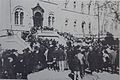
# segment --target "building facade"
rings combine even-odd
[[[36,26],[43,27],[47,26],[48,27],[52,27],[62,32],[67,32],[73,34],[77,36],[83,36],[83,34],[88,35],[92,34],[97,35],[99,30],[99,33],[108,31],[113,33],[116,35],[118,34],[118,30],[120,30],[120,28],[118,27],[115,29],[116,28],[115,26],[120,26],[120,24],[112,22],[112,18],[105,17],[107,18],[105,19],[103,13],[105,13],[105,11],[100,9],[99,18],[99,22],[98,20],[98,5],[96,2],[96,1],[87,0],[83,1],[79,0],[0,0],[1,1],[0,4],[1,4],[0,9],[1,10],[0,13],[0,25],[1,29],[11,29],[11,28],[15,30],[29,30],[31,27]],[[98,24],[99,26],[99,28],[98,29]],[[106,22],[104,21],[105,20],[106,20]],[[99,24],[97,23],[101,23]]]

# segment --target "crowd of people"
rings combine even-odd
[[[27,79],[27,75],[34,72],[39,71],[40,71],[47,68],[50,70],[59,71],[70,70],[71,72],[72,73],[68,74],[69,77],[74,80],[74,77],[76,77],[76,80],[78,79],[78,75],[79,76],[82,78],[84,77],[85,73],[89,73],[92,74],[92,72],[101,72],[106,71],[112,73],[116,73],[118,72],[119,62],[119,47],[116,45],[103,44],[103,42],[98,40],[92,39],[91,38],[88,42],[87,40],[89,39],[85,39],[81,40],[81,45],[74,45],[74,43],[70,40],[66,42],[67,47],[63,45],[58,43],[58,41],[51,39],[47,39],[37,38],[32,35],[29,35],[28,40],[30,45],[28,48],[24,49],[22,53],[18,53],[18,51],[14,49],[10,50],[3,50],[0,56],[0,78],[7,79],[14,79],[18,78]],[[87,45],[82,45],[83,43]]]
[[[22,53],[18,53],[18,51],[14,49],[10,50],[4,50],[1,52],[0,61],[0,78],[7,79],[14,79],[18,78],[27,79],[27,75],[34,72],[42,70],[46,68],[50,69],[48,70],[53,70],[60,71],[58,70],[62,69],[57,66],[61,64],[61,61],[65,60],[65,56],[63,48],[63,45],[57,45],[58,43],[57,41],[50,39],[52,40],[45,39],[45,40],[40,38],[37,40],[33,41],[33,40],[35,38],[28,38],[31,39],[32,39],[32,41],[30,40],[29,40],[30,46],[28,48],[24,49]]]
[[[114,73],[120,74],[119,73],[119,68],[118,70],[119,64],[119,42],[118,38],[116,39],[115,40],[112,34],[108,32],[106,35],[106,37],[102,39],[96,39],[89,37],[91,38],[85,37],[87,38],[82,38],[80,42],[81,43],[83,44],[81,45],[74,46],[76,45],[74,45],[75,41],[74,38],[75,40],[74,36],[71,35],[67,33],[65,35],[64,33],[60,34],[60,35],[64,37],[68,40],[69,40],[71,41],[67,44],[68,46],[68,48],[66,54],[67,52],[67,58],[69,59],[67,59],[69,67],[69,68],[71,71],[72,72],[68,75],[74,80],[77,80],[78,79],[78,75],[80,75],[81,78],[83,78],[86,72],[87,73],[92,74],[94,72],[101,72],[106,71],[113,74]]]

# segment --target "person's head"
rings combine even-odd
[[[93,49],[92,45],[91,47],[90,45],[89,50],[92,51]]]
[[[35,45],[34,50],[38,50],[39,49],[37,45],[36,47]]]
[[[18,56],[19,55],[17,50],[13,49],[12,51],[14,55]]]
[[[28,49],[27,47],[24,51],[27,53],[31,52],[30,51],[29,47]]]
[[[54,46],[55,50],[61,49],[60,48],[56,46],[55,47]]]
[[[56,58],[53,58],[53,61],[56,61]]]
[[[10,50],[13,52],[17,52],[17,50],[15,49]]]

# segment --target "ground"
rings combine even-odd
[[[56,71],[50,71],[46,69],[45,70],[33,73],[29,75],[28,76],[28,80],[71,80],[68,76],[68,74],[71,72],[69,71],[64,71],[56,72],[58,71],[54,72]],[[93,75],[87,74],[85,75],[83,79],[78,79],[81,80],[119,80],[119,75],[117,74],[111,74],[106,72],[98,73],[94,72]]]

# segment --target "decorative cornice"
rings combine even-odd
[[[51,4],[55,5],[59,5],[58,4],[53,2],[41,0],[38,1],[40,1]]]

